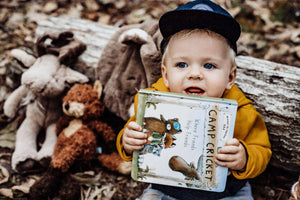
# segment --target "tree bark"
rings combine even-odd
[[[273,153],[270,165],[299,175],[300,167],[300,125],[299,121],[300,117],[300,68],[295,67],[272,62],[247,56],[237,56],[237,60],[238,69],[236,82],[250,100],[254,101],[254,105],[262,115],[266,123],[269,133]],[[57,32],[70,30],[74,33],[75,37],[87,45],[87,50],[80,57],[80,61],[93,68],[97,68],[97,63],[105,46],[110,38],[118,29],[117,27],[109,26],[86,20],[63,17],[56,18],[52,17],[39,23],[36,32],[36,37],[46,32]]]
[[[299,86],[300,82],[300,68],[249,57],[239,56],[237,58],[238,71],[237,76],[237,83],[249,99],[253,101],[254,105],[263,117],[267,126],[272,147],[273,154],[270,164],[277,167],[300,174],[300,125],[299,121],[300,117],[300,90]]]

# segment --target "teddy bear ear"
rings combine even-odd
[[[94,92],[95,90],[98,94],[98,98],[99,100],[102,94],[102,90],[103,88],[101,82],[98,80],[96,80],[94,84],[94,88],[93,86]]]

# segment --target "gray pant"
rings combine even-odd
[[[145,189],[142,195],[139,199],[135,199],[138,200],[178,200],[174,198],[167,195],[166,195],[158,190],[152,189],[150,184],[149,187]],[[219,200],[253,200],[251,188],[249,182],[247,182],[244,187],[242,187],[234,196],[226,197]]]

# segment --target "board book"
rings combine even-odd
[[[134,180],[145,182],[195,189],[218,192],[224,191],[227,178],[228,168],[217,166],[214,161],[216,153],[225,143],[225,141],[233,137],[234,128],[237,108],[237,101],[233,100],[218,98],[204,97],[175,93],[146,90],[142,89],[139,92],[137,115],[137,123],[142,126],[142,130],[147,136],[147,142],[143,149],[133,153],[132,168],[131,175]]]

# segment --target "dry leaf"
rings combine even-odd
[[[297,56],[299,60],[300,58],[300,46],[298,46],[294,49]]]
[[[238,15],[241,11],[241,8],[239,7],[234,7],[236,8],[232,8],[227,11],[234,17]]]
[[[299,29],[291,30],[290,29],[291,33],[291,41],[294,43],[299,44],[300,42],[300,27]]]
[[[27,179],[27,181],[22,183],[21,185],[17,185],[12,187],[13,190],[18,190],[22,192],[27,194],[28,192],[29,194],[30,187],[37,181],[34,179],[31,178]]]
[[[58,5],[56,1],[50,1],[48,2],[44,5],[43,10],[45,13],[49,13],[54,12],[57,8],[58,10]]]
[[[116,192],[116,188],[112,185],[114,184],[108,183],[110,184],[99,187],[94,187],[94,189],[90,191],[89,196],[87,196],[87,199],[90,200],[95,200],[93,199],[102,200],[107,200],[111,199],[115,192]]]
[[[282,43],[284,44],[279,44],[278,47],[271,47],[266,54],[265,53],[264,59],[269,60],[274,57],[285,54],[290,50],[290,46],[286,44]]]
[[[99,8],[99,7],[98,3],[94,0],[88,0],[84,1],[84,3],[86,7],[88,12],[96,12]]]
[[[4,167],[5,166],[0,165],[0,185],[4,183],[8,182],[10,175],[9,171]]]
[[[86,172],[82,172],[84,173],[80,173],[72,174],[71,177],[75,180],[82,184],[94,185],[98,185],[100,184],[100,180],[102,176],[102,173],[101,172],[95,175],[94,174],[90,174]]]
[[[127,16],[127,20],[128,24],[138,24],[138,23],[146,21],[152,19],[152,17],[148,14],[144,8],[140,8],[142,9],[138,9],[133,11]]]
[[[11,189],[4,188],[0,188],[0,194],[11,199],[13,198],[13,193]]]

